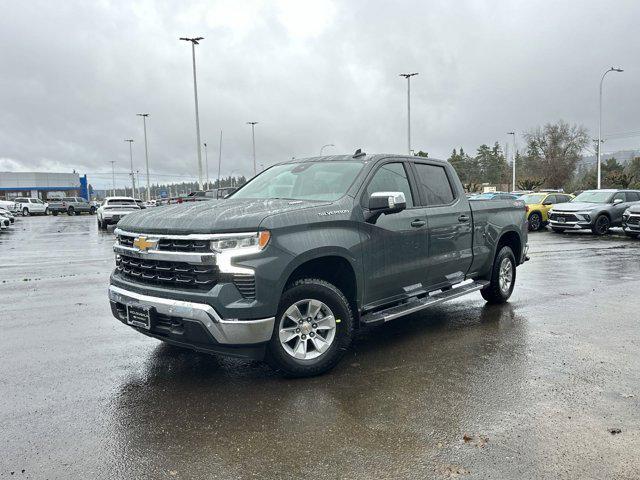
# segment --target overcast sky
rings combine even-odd
[[[598,86],[601,74],[612,65],[621,65],[626,72],[609,74],[605,81],[604,132],[640,132],[640,56],[637,30],[640,19],[640,4],[637,0],[552,2],[548,1],[367,1],[363,0],[273,1],[143,1],[3,0],[0,25],[0,171],[77,171],[88,174],[95,187],[111,186],[111,160],[115,161],[121,185],[125,183],[130,158],[125,138],[134,138],[134,168],[144,170],[143,122],[135,113],[149,112],[148,136],[152,181],[197,179],[197,166],[190,44],[177,40],[182,36],[206,37],[196,48],[202,140],[208,142],[210,177],[217,176],[218,136],[223,129],[222,173],[252,174],[250,121],[256,121],[257,164],[266,166],[285,159],[316,155],[323,144],[336,144],[325,153],[351,153],[360,146],[366,152],[406,153],[406,81],[397,75],[402,72],[420,72],[412,81],[412,148],[426,150],[434,157],[446,158],[454,146],[473,151],[482,143],[507,142],[506,131],[522,132],[543,123],[561,119],[582,124],[597,136]],[[604,151],[640,146],[640,136],[607,142]]]

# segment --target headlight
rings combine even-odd
[[[268,244],[270,237],[270,232],[265,230],[260,232],[222,235],[218,238],[211,241],[210,246],[213,251],[218,253],[234,251],[238,251],[238,254],[245,254],[250,252],[248,251],[260,251]]]

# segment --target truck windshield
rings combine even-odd
[[[524,203],[528,205],[535,204],[540,204],[546,196],[547,195],[541,194],[528,194],[530,195],[525,195],[521,197],[520,196],[520,200],[524,201]]]
[[[333,201],[343,196],[347,191],[363,167],[363,163],[358,161],[333,161],[329,162],[314,162],[292,163],[274,166],[263,172],[233,194],[230,198],[237,199],[259,199],[280,198],[296,200],[308,200]]]
[[[604,203],[608,203],[612,195],[612,192],[594,191],[585,191],[576,196],[571,202]]]

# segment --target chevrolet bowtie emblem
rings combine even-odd
[[[139,236],[141,237],[136,237],[132,245],[142,252],[146,252],[147,251],[151,248],[156,246],[157,242],[157,240],[150,240],[143,236]]]

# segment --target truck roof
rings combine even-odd
[[[389,158],[389,157],[402,159],[423,160],[428,160],[443,163],[447,163],[447,162],[439,159],[414,156],[403,154],[382,154],[362,154],[361,156],[347,155],[318,156],[301,158],[297,158],[277,163],[279,164],[298,163],[337,161],[357,161],[366,163],[384,158]]]

